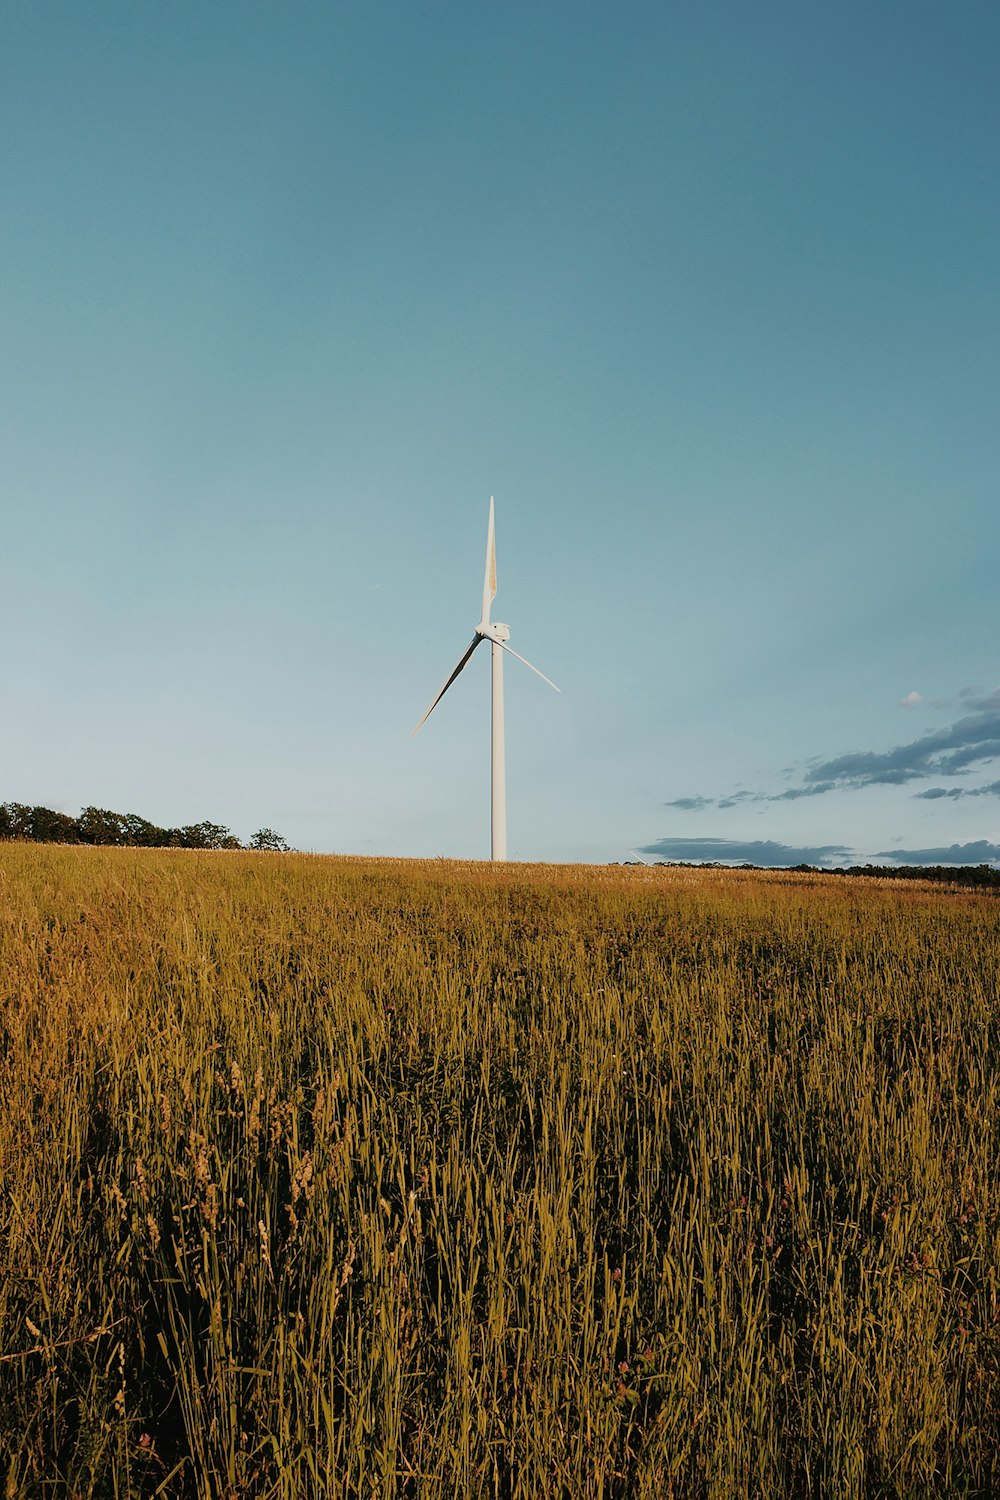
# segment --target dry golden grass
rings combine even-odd
[[[862,1497],[991,1493],[1000,1438],[997,1051],[1000,903],[993,897],[914,886],[744,872],[526,867],[5,845],[0,848],[0,1266],[0,1439],[8,1496],[661,1496]]]

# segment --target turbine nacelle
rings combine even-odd
[[[510,639],[510,627],[506,624],[484,620],[476,628],[476,634],[479,638],[492,641],[502,646]]]

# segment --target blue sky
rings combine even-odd
[[[512,623],[512,644],[561,685],[559,698],[514,662],[507,672],[509,846],[513,858],[593,861],[758,850],[761,862],[904,855],[1000,858],[1000,720],[997,624],[998,468],[1000,13],[993,4],[814,4],[366,3],[60,4],[11,0],[0,46],[0,399],[5,638],[0,800],[134,810],[161,823],[220,820],[243,836],[269,823],[300,848],[376,854],[478,856],[488,852],[488,657],[481,651],[414,742],[408,736],[478,620],[488,497],[497,496],[498,618]]]

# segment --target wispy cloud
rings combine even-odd
[[[822,786],[824,790],[841,787],[902,784],[934,775],[957,775],[976,765],[1000,758],[1000,693],[999,689],[985,699],[973,700],[974,712],[941,729],[930,731],[916,739],[885,752],[862,751],[849,753],[810,766],[803,779],[807,787]]]
[[[896,863],[916,865],[970,865],[996,863],[1000,862],[1000,845],[986,840],[979,840],[960,845],[956,844],[945,847],[917,849],[894,849],[890,851],[882,851],[875,857],[892,859]]]
[[[946,788],[940,787],[933,787],[921,792],[915,793],[915,797],[924,800],[955,799],[986,796],[1000,796],[1000,781],[996,781],[974,788],[957,787]]]
[[[740,805],[743,801],[760,801],[760,794],[745,790],[741,790],[728,797],[719,800],[716,805],[720,807],[727,808]]]
[[[987,696],[978,695],[977,690],[963,689],[959,696],[970,711],[950,725],[927,733],[884,752],[865,750],[851,752],[809,764],[798,784],[778,793],[743,791],[721,797],[690,796],[678,798],[665,805],[680,810],[699,811],[711,806],[726,810],[747,801],[769,803],[791,801],[825,794],[835,790],[906,784],[934,777],[956,777],[1000,759],[1000,687]],[[982,788],[931,789],[918,795],[930,800],[943,796],[996,795],[1000,783],[994,782]],[[902,706],[912,706],[920,696],[910,693]]]
[[[658,859],[685,862],[712,861],[722,863],[748,863],[771,868],[802,864],[820,864],[841,862],[854,852],[843,845],[817,846],[791,846],[770,840],[742,841],[713,838],[672,838],[660,839],[641,848],[640,852]]]
[[[914,690],[909,693],[900,701],[899,706],[903,708],[909,708],[918,706],[923,701],[923,697],[921,693]]]
[[[814,786],[794,787],[775,794],[745,790],[720,798],[700,796],[681,797],[665,803],[664,806],[683,811],[700,811],[709,807],[728,809],[747,803],[761,803],[784,802],[818,795],[833,788],[833,782],[828,785],[821,784]]]

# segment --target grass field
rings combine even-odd
[[[987,1495],[1000,1480],[1000,1121],[997,1096],[1000,901],[989,895],[772,872],[517,867],[9,845],[0,846],[0,1449],[7,1495],[220,1497],[859,1496]]]

